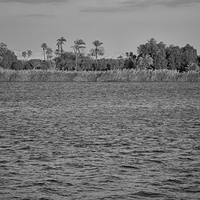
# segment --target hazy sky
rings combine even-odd
[[[50,47],[55,50],[56,48],[56,40],[61,37],[64,37],[68,40],[64,46],[64,50],[69,51],[75,39],[79,38],[84,40],[87,46],[86,53],[92,48],[92,41],[97,39],[102,41],[107,55],[124,54],[128,51],[137,52],[137,47],[141,44],[146,43],[150,38],[154,38],[158,42],[162,41],[168,46],[172,44],[182,46],[190,44],[200,52],[200,0],[0,0],[0,42],[6,43],[11,50],[19,52],[23,50],[32,50],[34,54],[42,57],[42,53],[41,44],[45,42]]]

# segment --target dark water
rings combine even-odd
[[[108,200],[112,199],[123,200],[135,199],[184,200],[195,200],[200,199],[200,83],[0,83],[0,200]]]

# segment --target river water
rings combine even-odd
[[[0,200],[7,200],[125,200],[134,199],[185,200],[200,200],[200,83],[29,83],[19,83],[1,83],[0,88]]]

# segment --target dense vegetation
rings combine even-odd
[[[52,82],[50,81],[57,82],[187,82],[185,81],[192,82],[200,82],[200,72],[192,71],[185,72],[180,74],[177,70],[169,70],[165,69],[155,70],[144,70],[126,69],[120,70],[118,69],[106,71],[73,71],[51,70],[10,70],[0,69],[0,81],[5,82]]]
[[[103,43],[97,40],[93,42],[94,48],[87,54],[83,51],[86,46],[85,42],[81,39],[74,40],[74,45],[71,47],[74,52],[64,52],[63,46],[67,40],[63,37],[58,39],[56,44],[58,48],[54,52],[45,42],[41,46],[44,56],[44,60],[36,59],[31,59],[32,50],[22,51],[23,60],[18,60],[14,53],[8,49],[6,44],[0,42],[0,67],[4,69],[21,70],[27,70],[38,69],[45,70],[52,69],[70,71],[76,70],[77,71],[97,71],[114,70],[119,69],[121,70],[126,69],[147,70],[145,69],[159,70],[163,69],[172,70],[176,70],[180,72],[193,70],[194,71],[199,71],[200,60],[200,56],[197,55],[197,50],[188,44],[186,46],[182,47],[171,45],[168,48],[163,42],[157,43],[155,39],[151,38],[148,42],[137,47],[137,55],[133,54],[133,52],[127,52],[126,57],[120,56],[116,59],[107,59],[103,58],[99,59],[99,56],[103,56],[105,52],[104,48],[102,47]]]

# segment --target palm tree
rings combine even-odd
[[[85,47],[86,43],[81,39],[78,39],[78,38],[74,41],[74,45],[70,48],[73,48],[76,58],[76,68],[77,70],[78,62],[78,56],[80,55],[80,51],[84,51],[82,50],[87,47]]]
[[[56,44],[58,48],[56,49],[60,50],[60,43],[59,39],[58,39]]]
[[[43,43],[41,46],[42,50],[43,48],[44,59],[45,61],[45,52],[47,48],[48,47],[46,43]]]
[[[49,47],[48,46],[46,50],[47,59],[48,61],[50,58],[50,61],[53,56],[53,50]]]
[[[60,46],[61,48],[60,41],[58,38],[56,45],[57,45],[56,54],[57,55],[61,55],[61,51]]]
[[[123,58],[122,54],[121,56],[120,54],[117,58],[120,60],[124,59]]]
[[[55,55],[58,56],[60,55],[60,50],[58,49],[57,48],[54,52]]]
[[[24,51],[22,53],[22,57],[23,57],[25,61],[27,54],[27,53],[28,52]]]
[[[57,43],[58,49],[62,50],[61,51],[61,55],[63,52],[63,50],[62,45],[67,41],[64,37],[60,37],[62,38],[57,39]]]
[[[95,56],[96,62],[96,66],[97,64],[97,60],[98,56],[103,56],[105,52],[104,48],[100,45],[104,44],[98,40],[95,40],[93,43],[93,45],[96,47],[90,50],[90,54],[93,56]]]
[[[31,50],[27,50],[27,54],[28,58],[32,55],[32,51]]]

